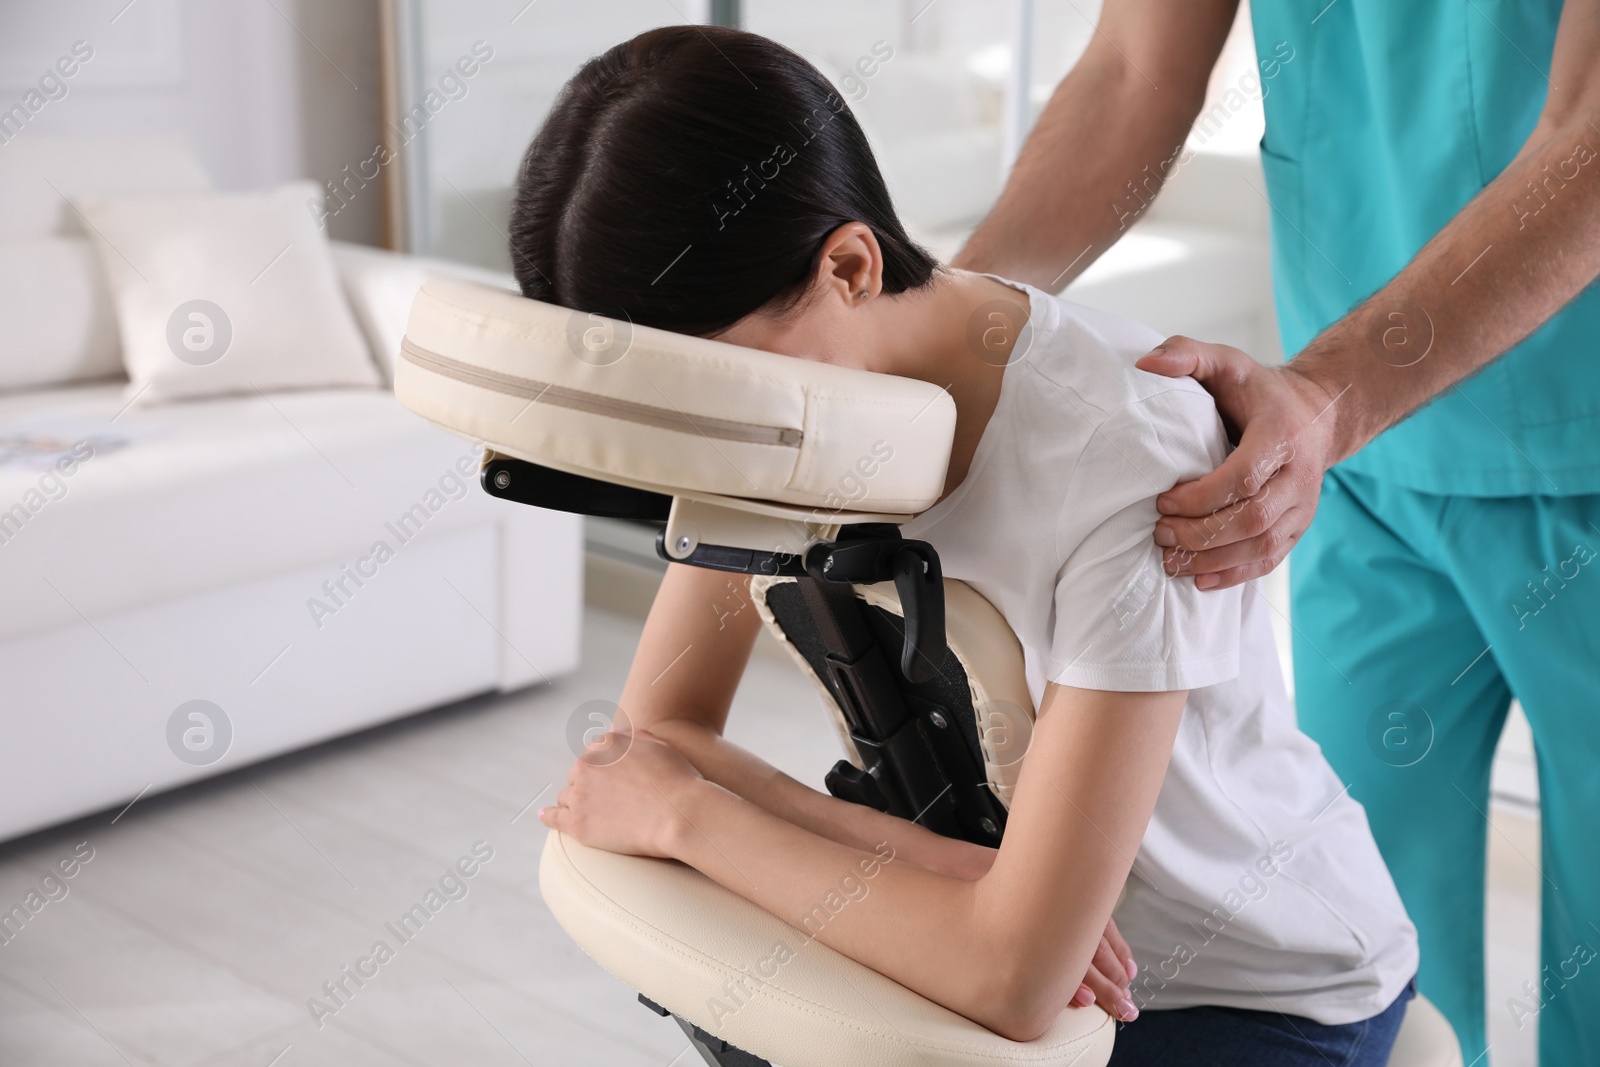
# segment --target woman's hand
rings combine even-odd
[[[717,758],[722,735],[719,730],[702,722],[687,718],[664,718],[651,724],[647,732],[680,753],[701,775],[731,791],[744,796],[745,790],[740,788],[738,768],[729,765],[729,760]]]
[[[672,845],[685,822],[675,798],[703,777],[684,756],[645,729],[629,733],[608,733],[595,740],[575,762],[555,805],[539,809],[538,817],[548,827],[570,835],[583,844],[613,852],[672,859]]]
[[[1083,1007],[1097,1003],[1110,1015],[1125,1022],[1137,1018],[1138,1010],[1130,995],[1130,984],[1138,972],[1130,948],[1120,934],[1114,920],[1109,920],[1089,970],[1071,1002],[1073,1006]]]

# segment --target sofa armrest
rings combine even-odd
[[[392,382],[394,365],[406,327],[413,298],[424,283],[436,277],[452,277],[516,291],[516,282],[510,274],[440,259],[408,255],[349,242],[335,241],[329,242],[342,285],[386,382]]]

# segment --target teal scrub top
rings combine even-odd
[[[1532,131],[1541,112],[1562,3],[1554,0],[1253,0],[1251,10],[1265,93],[1266,132],[1260,149],[1273,212],[1272,247],[1276,297],[1285,351],[1293,353],[1396,275],[1434,235],[1510,163]],[[1600,285],[1591,285],[1561,312],[1503,358],[1387,431],[1343,465],[1348,469],[1424,492],[1477,496],[1600,493]],[[1565,187],[1559,175],[1506,211],[1557,213],[1575,183],[1600,183],[1600,128],[1571,148]],[[1512,271],[1517,250],[1492,246],[1471,270]],[[1413,311],[1408,325],[1428,329]]]

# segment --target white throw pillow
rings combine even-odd
[[[306,180],[265,192],[87,197],[75,202],[95,241],[115,304],[130,395],[146,402],[276,390],[382,384],[360,330],[342,294],[325,236],[312,213],[322,197],[321,186]]]
[[[344,284],[346,295],[353,307],[378,364],[388,382],[393,382],[394,368],[414,297],[425,282],[442,276],[478,282],[516,292],[518,284],[511,275],[471,265],[399,253],[341,241],[331,241],[333,259]]]
[[[83,238],[36,237],[0,242],[0,342],[0,392],[57,385],[121,375],[122,371],[114,313],[94,248]]]

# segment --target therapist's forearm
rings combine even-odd
[[[1000,274],[1053,292],[1059,291],[1115,242],[1159,187],[1167,162],[1184,142],[1203,99],[1204,83],[1189,84],[1169,71],[1156,71],[1162,82],[1159,90],[1128,60],[1098,38],[1056,90],[1023,147],[998,202],[953,261],[955,267]]]
[[[1408,266],[1383,288],[1307,346],[1288,366],[1319,385],[1329,398],[1334,439],[1329,464],[1347,458],[1379,433],[1489,363],[1537,329],[1600,274],[1600,111],[1576,115],[1560,124],[1537,132],[1517,159],[1429,242]]]
[[[1433,397],[1485,366],[1538,328],[1600,274],[1600,71],[1593,59],[1600,50],[1600,0],[1569,0],[1563,9],[1551,60],[1547,97],[1539,122],[1514,161],[1431,240],[1402,272],[1358,308],[1319,337],[1288,365],[1332,397],[1329,465],[1343,459]],[[1571,359],[1593,358],[1586,353],[1573,353]]]

